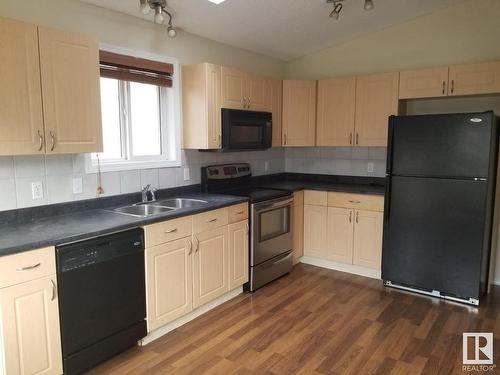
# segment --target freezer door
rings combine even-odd
[[[430,115],[408,116],[394,116],[390,118],[389,139],[388,174],[407,176],[450,177],[465,178],[479,177],[484,178],[488,177],[492,125],[494,117],[493,112],[485,112],[481,113]]]
[[[382,279],[413,287],[428,290],[436,290],[442,293],[463,298],[479,298],[481,265],[485,222],[485,213],[487,182],[481,181],[423,178],[392,177],[389,181],[388,200],[384,214],[384,232],[382,266]]]

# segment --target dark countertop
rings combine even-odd
[[[360,184],[336,183],[315,182],[309,181],[294,181],[284,180],[286,181],[268,183],[261,185],[266,187],[287,190],[294,192],[302,190],[310,190],[329,191],[342,192],[377,195],[384,195],[385,191],[385,187],[380,185]]]
[[[135,217],[112,212],[107,209],[93,209],[54,216],[50,216],[23,223],[7,224],[0,226],[0,257],[7,255],[49,246],[54,246],[112,233],[118,231],[140,227],[144,225],[199,213],[240,203],[247,202],[247,198],[226,195],[208,194],[190,194],[181,196],[206,200],[209,203],[201,207],[181,209],[145,218]]]

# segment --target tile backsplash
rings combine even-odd
[[[323,174],[340,175],[385,177],[386,163],[386,148],[382,147],[320,147],[288,148],[285,151],[285,168],[286,172]],[[369,172],[369,166],[373,167],[373,171]]]
[[[28,156],[0,157],[0,211],[18,208],[93,198],[97,198],[97,190],[98,178],[96,173],[86,174],[85,168],[84,154],[72,155]],[[102,185],[106,196],[140,191],[142,186],[149,184],[156,188],[167,188],[200,183],[201,167],[205,165],[229,162],[250,162],[255,175],[278,173],[285,171],[284,149],[273,149],[264,151],[229,153],[215,153],[186,150],[181,153],[181,167],[169,168],[134,170],[102,173]],[[41,182],[43,190],[43,197],[38,199],[32,199],[32,182]],[[73,178],[82,178],[82,193],[73,194]],[[189,168],[190,180],[184,180],[184,168]]]

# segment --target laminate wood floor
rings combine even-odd
[[[92,370],[89,374],[329,374],[466,374],[462,370],[462,332],[494,332],[495,363],[500,364],[500,288],[495,289],[479,309],[431,298],[384,288],[381,281],[307,265],[298,264],[292,273],[251,294],[244,294],[226,303],[144,347],[135,347]]]

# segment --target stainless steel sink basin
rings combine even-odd
[[[207,201],[198,199],[184,198],[172,198],[154,202],[150,202],[147,204],[152,205],[177,209],[192,207],[197,207],[202,206],[208,203]]]
[[[145,217],[164,213],[175,210],[175,208],[167,207],[160,206],[151,204],[142,204],[138,205],[134,205],[117,208],[113,209],[114,212],[131,216],[140,217]]]

